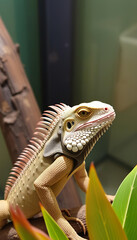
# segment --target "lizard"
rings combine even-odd
[[[85,161],[95,144],[112,123],[115,117],[115,111],[111,105],[98,101],[93,101],[88,103],[84,103],[71,107],[62,103],[50,106],[42,115],[37,125],[34,133],[28,145],[20,155],[12,168],[5,186],[4,200],[0,200],[0,229],[6,224],[8,219],[11,219],[10,214],[10,205],[14,206],[19,206],[26,218],[30,218],[37,214],[40,210],[39,202],[41,202],[43,205],[69,238],[70,239],[80,240],[85,239],[78,235],[68,222],[63,216],[57,202],[56,198],[63,188],[66,183],[73,174],[76,181],[82,190],[86,192],[88,187],[89,179],[85,166]]]

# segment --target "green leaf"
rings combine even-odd
[[[27,220],[22,212],[19,208],[20,207],[16,207],[15,209],[15,211],[11,205],[10,207],[10,211],[15,228],[21,240],[50,240],[50,239],[47,234],[46,234],[40,230],[32,226]]]
[[[117,192],[113,203],[113,207],[124,229],[129,240],[137,239],[137,195],[137,165],[127,176],[121,184]]]
[[[53,240],[68,240],[67,236],[65,234],[60,228],[54,220],[43,206],[40,204],[41,209],[45,222],[49,235]]]
[[[89,181],[89,185],[86,197],[86,208],[87,226],[90,239],[95,240],[101,240],[99,239],[108,240],[127,240],[127,238],[117,217],[111,205],[107,199],[104,192],[100,182],[98,178],[94,167],[92,163],[90,170],[89,176],[90,180]]]

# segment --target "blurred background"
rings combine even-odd
[[[87,160],[87,170],[92,160],[94,161],[101,181],[106,192],[110,194],[114,194],[122,180],[127,174],[137,163],[137,1],[133,0],[85,0],[27,0],[0,0],[0,14],[14,42],[20,44],[21,52],[21,59],[39,105],[42,111],[49,105],[60,102],[63,102],[72,106],[81,102],[88,102],[94,100],[99,100],[113,105],[116,111],[117,116],[115,121],[110,129],[97,144]],[[0,151],[1,155],[0,168],[0,193],[2,196],[5,183],[11,167],[11,163],[7,148],[0,130]]]

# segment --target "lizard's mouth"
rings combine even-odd
[[[116,116],[115,111],[114,111],[110,113],[105,115],[106,116],[102,116],[102,118],[101,118],[87,122],[81,125],[77,128],[76,127],[75,132],[86,128],[93,127],[97,126],[105,122],[108,123],[106,122],[113,121],[115,118],[115,114]]]
[[[71,151],[76,154],[82,153],[84,154],[84,158],[87,157],[87,156],[94,146],[95,144],[98,140],[110,126],[115,117],[115,112],[111,112],[111,113],[99,119],[95,123],[95,121],[88,122],[81,125],[76,129],[72,135],[71,135],[66,139],[65,140],[65,145],[68,150]]]

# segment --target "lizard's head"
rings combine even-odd
[[[109,105],[98,101],[92,101],[94,102],[87,103],[83,103],[79,105],[73,107],[66,110],[62,116],[62,143],[64,147],[65,147],[67,151],[71,152],[71,154],[79,156],[82,152],[84,156],[85,159],[97,141],[103,134],[108,128],[111,124],[115,117],[115,112],[112,106]]]
[[[44,157],[54,156],[55,159],[58,155],[62,154],[75,160],[74,162],[75,166],[74,168],[81,164],[82,162],[87,156],[97,141],[103,134],[108,128],[111,124],[115,117],[115,112],[112,106],[98,101],[94,101],[89,103],[83,103],[79,105],[72,107],[72,108],[63,104],[64,105],[57,105],[52,107],[56,113],[50,111],[46,112],[46,118],[44,117],[46,121],[46,125],[49,126],[48,129],[50,133],[48,139],[45,144]],[[55,119],[52,115],[58,116]]]

